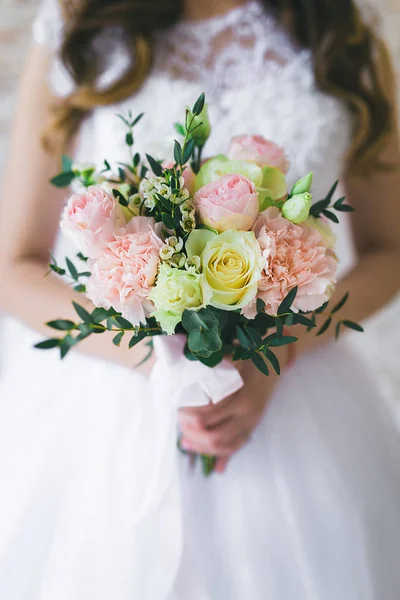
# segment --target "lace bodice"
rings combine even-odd
[[[224,151],[231,136],[243,133],[259,133],[285,147],[291,163],[289,177],[292,181],[310,171],[315,173],[315,194],[319,197],[326,193],[328,187],[341,175],[344,157],[350,141],[350,117],[343,103],[317,89],[314,80],[310,51],[297,49],[259,0],[250,1],[218,17],[194,22],[183,20],[174,26],[154,34],[154,64],[152,72],[140,92],[119,104],[97,109],[85,122],[81,130],[77,150],[77,158],[102,164],[104,158],[123,161],[125,154],[123,129],[115,114],[132,110],[135,114],[144,111],[148,116],[138,126],[136,140],[139,151],[145,150],[158,158],[166,158],[172,155],[173,140],[176,134],[171,124],[181,119],[185,106],[192,103],[202,90],[206,92],[213,129],[207,149],[209,155]],[[35,39],[56,51],[50,81],[56,93],[62,95],[69,93],[73,85],[58,59],[57,50],[62,34],[62,22],[57,0],[44,0],[34,28]],[[123,49],[107,35],[101,43],[107,44],[108,66],[99,81],[99,86],[110,84],[124,69],[127,59]],[[338,231],[342,269],[347,270],[354,260],[348,224],[345,219]]]

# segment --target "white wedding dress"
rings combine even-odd
[[[165,383],[153,381],[153,390],[144,377],[121,367],[73,354],[61,363],[57,355],[31,349],[40,336],[10,319],[5,325],[0,396],[0,599],[14,600],[398,600],[400,587],[400,446],[398,434],[370,376],[346,339],[304,356],[285,373],[259,427],[246,447],[233,458],[225,475],[204,479],[200,472],[192,473],[165,432],[174,430],[176,413]],[[138,95],[118,105],[97,109],[83,125],[76,154],[77,160],[125,159],[124,132],[115,112],[148,113],[137,128],[138,147],[162,159],[170,153],[174,132],[171,126],[204,89],[210,106],[213,134],[206,151],[211,155],[225,150],[230,136],[244,132],[260,133],[284,146],[291,160],[290,180],[314,170],[316,198],[322,196],[341,172],[350,137],[350,117],[341,102],[316,90],[309,51],[298,51],[256,0],[223,16],[196,23],[184,22],[155,36],[155,62],[152,74]],[[68,94],[72,84],[56,57],[63,27],[56,0],[44,0],[34,30],[35,42],[51,47],[55,54],[50,83],[58,95]],[[124,67],[126,57],[109,36],[102,39],[109,64],[100,84],[109,83]],[[341,220],[338,245],[343,275],[356,263],[348,222]],[[183,358],[170,368],[174,384],[192,377]],[[60,256],[74,252],[60,238],[57,251]]]

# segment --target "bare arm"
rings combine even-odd
[[[53,245],[58,229],[60,214],[64,200],[64,192],[57,191],[47,182],[59,169],[59,158],[46,153],[40,145],[41,134],[47,122],[50,103],[54,100],[46,84],[50,60],[48,49],[35,45],[30,52],[22,79],[17,103],[16,116],[0,205],[0,309],[16,317],[49,338],[50,331],[43,323],[56,318],[77,318],[70,301],[75,300],[91,309],[90,303],[74,292],[54,275],[46,277],[49,252]],[[117,348],[112,344],[109,333],[98,336],[92,336],[79,345],[79,349],[86,353],[130,366],[139,363],[146,354],[146,349],[142,343],[130,351],[125,347]]]

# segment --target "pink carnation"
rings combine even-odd
[[[79,193],[74,194],[69,200],[62,216],[61,227],[64,232],[84,254],[91,258],[100,256],[106,243],[112,240],[115,229],[126,225],[122,210],[109,191],[102,186],[90,186],[89,188]]]
[[[251,229],[259,213],[259,205],[258,196],[255,186],[250,180],[243,176],[235,174],[231,174],[223,176],[219,179],[204,186],[195,195],[195,205],[201,221],[206,226],[221,232],[233,229],[247,231]]]
[[[154,231],[155,223],[153,219],[146,217],[134,217],[118,235],[114,235],[114,239],[106,244],[102,254],[91,266],[92,274],[87,284],[87,294],[96,306],[108,308],[112,307],[119,312],[134,325],[138,325],[144,322],[146,317],[154,308],[148,297],[156,278],[159,264],[159,251],[163,243]]]
[[[289,163],[285,155],[284,149],[272,142],[259,135],[241,135],[233,138],[227,154],[230,159],[246,161],[255,163],[262,167],[266,166],[273,167],[280,169],[283,173],[287,173],[289,167]]]
[[[337,260],[333,252],[326,247],[322,235],[315,229],[304,224],[296,225],[283,218],[278,208],[270,207],[261,214],[254,227],[254,231],[260,245],[265,261],[265,266],[259,286],[258,296],[266,303],[266,311],[270,314],[276,314],[279,306],[285,297],[294,287],[298,286],[298,293],[293,305],[294,311],[314,311],[330,298],[336,280]],[[255,306],[251,305],[244,311],[248,318],[255,318]]]

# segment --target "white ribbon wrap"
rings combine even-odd
[[[215,403],[239,390],[243,385],[243,381],[239,373],[229,361],[225,360],[213,369],[209,368],[197,361],[193,362],[184,357],[185,336],[176,335],[169,337],[163,336],[153,339],[157,360],[149,381],[150,395],[146,408],[146,422],[141,423],[147,429],[140,434],[145,447],[141,453],[143,460],[142,467],[137,467],[140,484],[143,488],[140,493],[141,501],[135,504],[135,521],[139,531],[143,530],[140,539],[143,544],[141,562],[148,556],[149,561],[157,555],[157,579],[164,579],[164,586],[157,586],[157,592],[151,600],[165,600],[171,590],[178,573],[182,558],[182,522],[178,467],[177,436],[177,412],[180,407],[206,405],[211,401]],[[168,532],[168,538],[159,539],[160,521],[162,530]],[[143,580],[137,588],[137,593],[146,584]],[[148,472],[145,478],[143,464]]]

